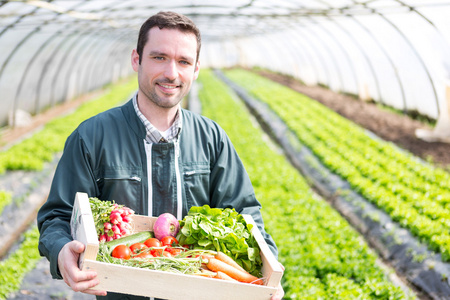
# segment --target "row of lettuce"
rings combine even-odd
[[[78,124],[90,117],[104,110],[115,106],[127,99],[137,88],[136,80],[129,80],[119,85],[113,85],[106,87],[102,95],[92,101],[87,102],[78,107],[75,111],[67,115],[57,118],[46,123],[43,129],[30,137],[16,144],[4,151],[0,152],[0,175],[9,170],[18,170],[39,171],[43,169],[44,163],[52,161],[57,153],[63,150],[65,141],[71,132],[75,129]],[[14,196],[10,191],[0,191],[0,215],[5,206],[9,204]]]
[[[242,103],[237,102],[227,86],[218,79],[209,71],[203,70],[199,79],[203,88],[198,92],[202,105],[202,114],[216,121],[225,129],[236,148],[250,176],[258,198],[263,206],[262,211],[267,231],[272,235],[279,248],[279,260],[286,268],[283,283],[287,299],[407,299],[408,295],[389,281],[383,271],[377,264],[377,257],[348,223],[325,201],[314,194],[303,177],[290,164],[287,159],[265,141],[262,131],[254,126],[249,115]]]
[[[6,299],[13,292],[17,291],[20,287],[23,279],[26,274],[35,268],[36,264],[41,257],[37,248],[39,233],[36,226],[34,226],[24,234],[20,242],[20,246],[6,258],[0,261],[0,300]]]
[[[389,214],[392,219],[411,232],[434,251],[441,253],[443,261],[450,261],[450,174],[444,170],[435,167],[420,160],[390,143],[369,136],[363,129],[321,104],[293,90],[246,70],[234,69],[225,72],[226,76],[247,90],[256,98],[268,104],[272,110],[280,116],[297,136],[299,140],[314,152],[328,168],[347,180],[354,190]]]
[[[42,170],[45,163],[54,159],[56,153],[62,151],[65,141],[70,133],[84,120],[100,112],[112,107],[116,106],[130,97],[137,87],[135,78],[133,78],[119,85],[113,85],[106,87],[101,96],[83,104],[70,114],[60,117],[49,122],[44,126],[42,130],[30,137],[0,153],[0,174],[7,176],[6,170],[21,170],[38,171]],[[15,249],[0,261],[0,300],[5,299],[12,293],[18,291],[25,275],[35,267],[40,257],[37,246],[38,244],[39,234],[36,226],[32,226],[28,231],[24,233]],[[0,191],[0,215],[6,205],[10,204],[14,199],[14,195],[13,191]]]

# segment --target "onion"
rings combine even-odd
[[[175,237],[177,234],[180,228],[180,226],[179,222],[176,218],[176,217],[169,213],[164,213],[159,216],[155,222],[153,228],[153,230],[155,237],[159,240],[166,236],[171,236]]]

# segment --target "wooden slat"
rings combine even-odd
[[[263,276],[265,280],[266,285],[270,287],[278,287],[279,284],[283,275],[283,271],[279,263],[271,251],[264,239],[256,224],[251,216],[243,214],[243,216],[246,222],[253,225],[252,234],[257,242],[260,248],[261,252],[261,256],[263,264],[262,269]]]
[[[186,275],[160,271],[156,271],[110,264],[95,261],[85,260],[86,270],[94,270],[99,274],[100,284],[94,289],[144,296],[167,299],[182,300],[190,299],[207,300],[229,300],[270,299],[272,295],[276,292],[276,288],[233,282],[190,275]]]
[[[88,196],[86,193],[82,193],[78,192],[75,197],[74,206],[72,214],[71,223],[71,227],[72,237],[77,240],[83,243],[86,247],[85,252],[80,255],[79,265],[81,270],[83,267],[83,259],[90,259],[95,260],[98,252],[99,247],[99,243],[93,218]]]

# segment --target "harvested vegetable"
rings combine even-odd
[[[210,258],[206,265],[210,270],[217,272],[222,272],[234,279],[240,282],[255,284],[262,285],[264,284],[262,279],[256,277],[247,272],[238,269],[224,262],[214,258]]]
[[[212,250],[219,252],[223,252],[234,260],[248,272],[257,277],[261,276],[261,271],[262,263],[259,246],[254,238],[251,234],[252,224],[247,224],[243,216],[235,211],[235,209],[225,208],[211,208],[207,205],[200,207],[192,207],[188,213],[180,223],[181,229],[177,237],[180,245],[189,245],[193,248]]]
[[[100,242],[107,242],[132,234],[132,216],[134,215],[134,211],[123,205],[119,205],[114,202],[100,200],[97,198],[91,197],[89,200],[98,237]]]
[[[216,255],[214,257],[219,260],[228,264],[244,272],[246,272],[246,270],[245,270],[230,257],[225,254],[222,252],[218,251]]]
[[[144,243],[141,243],[137,242],[139,243],[135,243],[131,245],[129,246],[131,247],[129,247],[132,252],[133,253],[135,254],[140,253],[141,250],[148,248]]]
[[[237,282],[237,280],[231,277],[225,273],[220,271],[216,272],[216,274],[214,278],[222,279],[223,280],[233,281]]]
[[[113,250],[111,254],[112,257],[122,259],[128,259],[131,257],[131,253],[132,253],[129,247],[123,244],[116,246]]]
[[[154,237],[150,238],[146,240],[145,240],[144,244],[148,247],[161,247],[162,245],[160,241],[156,238],[152,238]]]
[[[159,216],[155,222],[153,227],[153,231],[156,238],[160,240],[164,237],[168,236],[172,236],[174,237],[178,234],[180,227],[179,221],[176,218],[176,217],[169,213],[164,213]]]
[[[147,231],[144,231],[136,233],[130,235],[113,240],[105,243],[105,245],[111,249],[112,249],[118,245],[123,244],[129,246],[136,243],[143,243],[147,240],[151,238],[153,236],[151,232]]]
[[[164,236],[160,241],[163,247],[164,246],[177,246],[179,244],[176,238],[172,236]]]

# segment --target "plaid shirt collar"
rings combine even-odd
[[[180,108],[178,110],[173,123],[169,130],[167,138],[164,138],[160,131],[152,125],[142,113],[139,108],[137,102],[137,92],[133,98],[133,105],[136,112],[138,116],[144,125],[146,129],[147,134],[146,135],[146,141],[149,143],[156,143],[173,142],[178,139],[178,135],[181,131],[182,127],[182,112]]]

